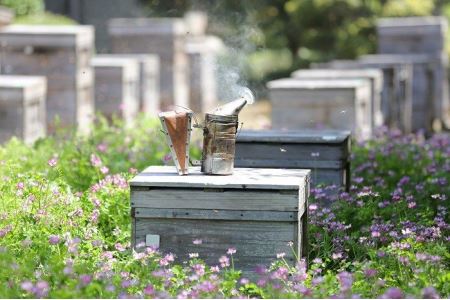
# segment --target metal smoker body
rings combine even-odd
[[[243,99],[238,99],[222,106],[212,112],[205,115],[205,120],[203,126],[195,126],[203,129],[203,146],[201,166],[201,171],[206,174],[211,175],[229,175],[233,174],[235,150],[236,135],[238,127],[238,115],[240,111],[245,105],[247,101]],[[176,167],[179,175],[188,175],[189,149],[192,111],[178,112],[170,111],[172,112],[164,112],[159,114],[160,118],[171,152]]]

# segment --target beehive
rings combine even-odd
[[[27,143],[31,143],[41,137],[44,137],[46,133],[46,125],[45,106],[47,83],[45,77],[27,76],[8,76],[0,75],[0,143],[5,142],[14,136],[22,139]]]
[[[311,79],[368,79],[371,84],[371,101],[372,129],[383,125],[383,114],[381,108],[381,97],[383,89],[383,72],[379,69],[329,69],[301,69],[292,73],[292,78]]]
[[[349,131],[327,130],[292,130],[288,131],[274,130],[265,130],[261,131],[241,131],[237,137],[236,143],[235,162],[235,167],[256,168],[311,169],[311,185],[315,186],[323,184],[328,185],[334,185],[338,187],[342,187],[348,190],[350,186],[350,170],[351,136]]]
[[[115,57],[130,58],[138,60],[139,64],[139,107],[141,111],[150,116],[156,116],[160,109],[160,82],[159,78],[160,67],[159,58],[157,55],[145,54],[102,54],[103,57]]]
[[[218,258],[225,254],[228,248],[235,247],[238,252],[233,256],[235,268],[251,273],[257,265],[268,265],[275,259],[277,253],[285,252],[287,261],[293,263],[295,259],[288,242],[292,242],[296,253],[301,257],[305,254],[307,244],[304,238],[307,223],[306,210],[309,191],[309,170],[254,169],[236,168],[231,176],[208,176],[201,173],[198,167],[191,168],[188,176],[179,176],[175,167],[160,167],[154,166],[147,169],[130,181],[132,216],[132,246],[157,246],[161,251],[174,253],[179,261],[187,260],[190,253],[196,253],[210,265],[218,265]],[[201,239],[203,244],[193,244],[194,239]]]
[[[184,49],[186,32],[184,23],[182,19],[174,18],[139,18],[135,19],[113,19],[109,22],[108,29],[111,40],[112,49],[113,53],[130,54],[155,54],[159,56],[160,60],[160,85],[161,109],[166,110],[175,105],[186,107],[188,104],[189,88],[188,83],[188,66],[187,57]]]
[[[89,64],[93,50],[93,37],[94,29],[90,26],[80,26],[74,25],[68,26],[12,25],[0,29],[0,36],[2,67],[1,74],[32,75],[46,76],[48,84],[47,95],[47,125],[50,131],[54,130],[53,124],[58,115],[61,126],[78,126],[78,129],[84,132],[88,130],[93,117],[94,104],[93,99],[93,75]]]
[[[331,80],[306,80],[289,78],[285,79],[275,80],[268,83],[269,95],[272,106],[272,127],[275,129],[290,129],[294,130],[303,129],[329,129],[350,130],[358,140],[371,138],[371,92],[370,81],[364,79],[354,80],[347,79]]]
[[[122,117],[127,124],[131,124],[136,117],[139,109],[139,100],[138,96],[139,86],[139,63],[136,59],[130,58],[119,58],[99,55],[94,57],[91,62],[95,77],[95,110],[102,113],[110,119],[113,115]]]

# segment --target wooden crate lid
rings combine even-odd
[[[58,26],[46,25],[11,25],[0,29],[0,42],[1,42],[8,46],[25,47],[25,46],[42,47],[60,47],[93,48],[94,40],[94,27],[90,25],[62,25]]]
[[[432,55],[424,54],[372,54],[368,55],[364,55],[359,57],[359,62],[366,64],[391,64],[395,65],[402,64],[425,64],[429,63],[436,62],[437,57]]]
[[[319,89],[353,89],[361,87],[366,85],[370,85],[370,82],[366,79],[336,79],[332,80],[326,79],[311,79],[289,78],[284,78],[282,79],[274,80],[267,83],[267,87],[270,89],[312,89],[310,90]]]
[[[435,33],[442,34],[446,30],[447,26],[447,21],[445,17],[435,16],[423,16],[421,17],[411,17],[381,18],[377,20],[377,28],[378,34],[389,35],[396,35],[394,36],[403,35],[414,35],[431,34]]]
[[[237,137],[237,142],[251,143],[255,142],[274,143],[310,143],[315,144],[319,143],[328,144],[339,144],[348,140],[351,136],[351,132],[343,130],[322,130],[306,129],[304,130],[259,130],[261,131],[253,130],[245,130],[240,132]]]
[[[33,100],[37,97],[41,97],[45,95],[47,90],[47,81],[46,77],[40,76],[1,75],[0,75],[0,90],[9,90],[20,91],[23,95],[23,99],[25,102]],[[14,101],[19,100],[6,93],[0,97],[0,101]]]
[[[129,57],[113,57],[109,55],[96,55],[91,60],[91,65],[94,69],[101,68],[112,68],[118,72],[122,73],[123,81],[134,81],[138,80],[139,76],[139,62],[137,59]]]
[[[187,32],[185,23],[183,19],[179,18],[117,18],[111,19],[108,23],[108,31],[110,35],[118,36],[123,35],[170,35],[186,35]]]
[[[382,81],[383,74],[382,70],[377,68],[357,69],[343,69],[321,68],[315,69],[300,69],[292,73],[291,77],[295,78],[312,79],[320,78],[325,79],[332,78],[330,79],[345,78],[374,78]]]
[[[248,189],[277,190],[299,190],[300,186],[306,184],[306,179],[309,178],[310,170],[296,169],[286,170],[288,169],[268,169],[246,168],[235,168],[233,174],[228,176],[212,176],[201,173],[199,167],[189,167],[189,175],[179,176],[174,166],[150,166],[130,181],[130,186],[155,187],[190,188]]]

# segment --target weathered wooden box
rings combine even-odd
[[[114,57],[130,58],[138,60],[139,64],[139,109],[145,113],[152,116],[156,116],[160,110],[160,79],[159,81],[160,65],[159,58],[157,55],[145,54],[102,54],[102,57]]]
[[[396,119],[400,128],[407,132],[416,131],[424,128],[427,132],[431,132],[433,120],[437,117],[435,113],[435,106],[436,102],[441,102],[440,96],[435,94],[436,73],[434,71],[436,65],[439,65],[439,61],[428,55],[424,54],[377,54],[375,55],[365,55],[360,57],[359,61],[364,64],[369,66],[378,65],[384,65],[396,69],[402,68],[405,73],[403,77],[407,79],[405,89],[405,94],[393,103],[389,103],[389,115],[391,115],[391,124],[396,124]]]
[[[139,63],[136,59],[130,58],[104,56],[100,55],[94,57],[91,62],[92,67],[95,75],[95,110],[102,113],[107,117],[110,118],[114,115],[122,117],[127,124],[131,124],[136,117],[139,109],[139,101],[138,97],[139,83]]]
[[[132,54],[157,54],[160,59],[160,93],[162,110],[169,109],[172,105],[188,106],[189,87],[188,82],[188,65],[187,56],[184,50],[186,31],[183,19],[173,18],[137,18],[135,19],[113,19],[109,22],[108,27],[113,53]]]
[[[378,52],[382,54],[427,54],[433,62],[430,66],[433,74],[433,92],[434,101],[433,105],[434,109],[433,114],[435,119],[445,122],[450,127],[450,101],[448,87],[448,55],[445,48],[448,28],[448,23],[445,17],[428,16],[426,17],[383,18],[378,20],[377,24],[378,46]]]
[[[298,130],[294,131],[268,130],[262,131],[241,131],[237,137],[235,155],[235,166],[249,168],[273,168],[296,169],[311,169],[311,182],[314,187],[321,184],[343,187],[348,190],[350,186],[350,170],[351,136],[349,131],[327,130]]]
[[[0,143],[5,142],[14,136],[22,139],[27,143],[31,143],[41,137],[44,137],[46,133],[46,124],[45,107],[47,83],[45,77],[27,76],[4,76],[0,75]]]
[[[216,74],[217,64],[217,53],[220,51],[221,43],[220,39],[212,36],[189,37],[186,42],[186,52],[188,56],[189,68],[189,81],[190,87],[189,104],[189,108],[196,112],[207,112],[211,111],[218,106],[218,99],[216,82],[217,82]]]
[[[439,54],[443,52],[445,48],[446,35],[448,23],[445,17],[433,16],[428,16],[424,17],[412,17],[390,18],[382,18],[377,20],[378,53],[402,54],[425,53],[431,54],[432,53]]]
[[[274,80],[268,83],[269,95],[272,106],[272,127],[275,129],[290,129],[294,130],[303,129],[329,129],[348,130],[352,131],[356,139],[361,140],[370,138],[372,133],[371,108],[371,90],[370,81],[366,79],[352,80],[348,79],[324,80],[306,80],[289,78],[287,79]]]
[[[371,84],[371,100],[372,130],[375,128],[383,125],[383,115],[381,109],[381,98],[383,87],[383,72],[379,69],[345,69],[341,70],[337,69],[301,69],[292,73],[292,78],[311,79],[332,79],[330,80],[339,79],[368,79]]]
[[[395,63],[384,61],[372,61],[350,60],[333,60],[326,63],[313,64],[312,68],[324,68],[347,69],[353,70],[358,69],[377,68],[383,70],[383,89],[381,99],[381,107],[384,124],[392,128],[397,128],[401,129],[405,132],[410,132],[411,128],[408,116],[408,109],[402,112],[401,107],[409,107],[412,102],[412,82],[413,78],[412,69],[410,64]]]
[[[47,97],[47,125],[49,130],[54,131],[52,125],[56,117],[59,116],[60,125],[77,125],[79,130],[84,132],[88,130],[93,117],[94,102],[93,97],[93,80],[92,71],[89,65],[93,50],[93,34],[94,30],[92,26],[75,26],[12,25],[0,29],[1,58],[2,74],[46,76],[48,84]]]
[[[301,256],[305,254],[306,244],[304,240],[305,228],[307,224],[306,213],[307,200],[309,193],[309,170],[255,169],[235,168],[232,176],[211,176],[203,175],[198,167],[190,168],[189,175],[179,176],[174,166],[154,166],[148,168],[130,181],[132,216],[132,243],[134,247],[142,245],[159,247],[161,251],[175,253],[179,261],[189,260],[189,253],[196,253],[210,265],[219,265],[219,258],[226,253],[227,249],[233,247],[237,248],[237,253],[233,255],[235,267],[249,273],[258,265],[267,265],[276,259],[277,253],[285,252],[287,261],[293,262],[295,258],[288,243],[293,242],[294,249]],[[194,239],[202,239],[202,244],[193,244]]]

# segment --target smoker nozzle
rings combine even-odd
[[[225,116],[238,115],[239,113],[242,109],[247,103],[246,99],[240,98],[219,107],[214,110],[211,114]]]

